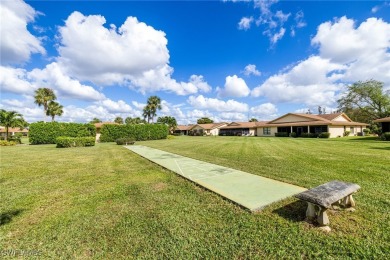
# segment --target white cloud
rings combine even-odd
[[[169,65],[169,52],[167,48],[167,40],[164,32],[155,29],[138,20],[134,17],[129,17],[118,29],[114,24],[109,28],[103,27],[106,22],[105,17],[98,15],[85,16],[79,12],[73,12],[66,21],[64,26],[59,28],[60,41],[58,62],[69,75],[83,81],[90,81],[98,85],[105,86],[116,84],[122,84],[138,90],[142,93],[160,91],[173,92],[180,95],[194,94],[198,92],[208,92],[211,88],[204,80],[202,76],[192,75],[188,82],[178,82],[172,78],[173,70]]]
[[[28,73],[28,78],[32,80],[34,84],[40,87],[46,87],[53,88],[57,93],[63,97],[78,99],[89,101],[103,100],[106,97],[101,93],[96,90],[91,86],[86,85],[82,84],[77,80],[73,79],[66,74],[61,67],[56,62],[52,62],[54,63],[49,64],[43,69],[35,69]]]
[[[200,95],[196,97],[194,96],[190,96],[187,101],[187,102],[195,108],[200,109],[208,109],[213,111],[224,112],[244,112],[248,111],[248,106],[247,104],[238,102],[234,100],[230,100],[226,101],[221,100],[212,98],[207,98],[202,95]]]
[[[108,112],[113,113],[130,113],[134,112],[133,108],[125,102],[122,100],[114,101],[110,99],[106,99],[96,103],[99,104],[100,104],[107,109]]]
[[[246,114],[234,112],[223,112],[221,113],[220,113],[215,117],[218,122],[233,122],[231,121],[241,122],[248,121],[248,117]]]
[[[356,27],[353,20],[343,17],[338,20],[321,24],[318,28],[317,34],[312,38],[312,45],[319,48],[319,55],[310,57],[270,77],[262,84],[251,91],[252,97],[265,96],[273,103],[286,102],[304,104],[310,107],[315,107],[319,105],[329,107],[334,107],[337,99],[347,84],[361,80],[375,79],[384,82],[385,90],[390,88],[390,24],[376,18],[369,18]]]
[[[132,101],[132,105],[138,109],[140,110],[144,110],[143,109],[146,105],[146,103],[140,103],[136,101]]]
[[[0,66],[0,88],[1,92],[5,93],[24,94],[33,93],[34,89],[35,91],[35,86],[28,81],[27,75],[27,71],[23,69],[18,68],[6,67]]]
[[[301,10],[297,12],[294,19],[296,22],[296,28],[302,28],[306,26],[307,26],[307,24],[304,20],[304,14],[302,10]]]
[[[269,32],[265,33],[269,35],[271,43],[274,44],[275,44],[282,38],[283,38],[284,35],[286,30],[284,29],[286,28],[281,27],[279,31],[280,32],[277,32],[273,34],[272,34]]]
[[[325,105],[335,103],[335,96],[337,91],[340,90],[340,86],[336,84],[332,81],[344,66],[330,62],[329,60],[323,59],[317,56],[312,56],[306,60],[302,61],[285,73],[274,75],[269,78],[261,85],[255,88],[251,93],[253,97],[265,96],[271,101],[275,103],[284,102],[302,103],[312,105],[324,104]]]
[[[317,34],[312,40],[312,44],[319,47],[321,57],[346,66],[348,67],[343,75],[343,80],[350,81],[367,80],[372,78],[384,82],[389,88],[390,82],[390,24],[380,19],[374,18],[370,18],[363,22],[356,28],[354,21],[345,17],[343,17],[333,23],[329,22],[324,23],[319,26]]]
[[[248,64],[245,68],[243,72],[244,74],[244,75],[248,76],[252,75],[256,76],[260,76],[261,74],[261,72],[260,71],[256,69],[256,65],[250,64]]]
[[[238,28],[241,30],[246,30],[250,29],[251,25],[252,24],[254,20],[253,17],[242,17],[242,18],[238,24]]]
[[[223,89],[217,89],[218,95],[220,97],[244,97],[249,95],[250,94],[250,90],[247,85],[244,79],[240,78],[235,75],[231,76],[227,76],[225,80],[225,84]]]
[[[33,22],[38,13],[29,5],[20,0],[14,0],[12,1],[0,1],[0,8],[1,23],[0,32],[0,49],[1,63],[4,64],[23,63],[29,60],[31,55],[35,53],[45,54],[45,50],[42,46],[41,40],[30,33],[27,28],[27,24]]]
[[[271,103],[265,103],[251,108],[250,110],[253,116],[260,118],[270,118],[271,116],[276,114],[278,110],[277,109],[275,105]]]

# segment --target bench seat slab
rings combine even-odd
[[[327,209],[331,208],[332,205],[340,200],[344,200],[345,204],[353,207],[355,203],[350,195],[360,189],[359,185],[353,183],[349,183],[338,181],[332,181],[319,186],[295,195],[296,198],[315,204]],[[343,198],[347,197],[347,199]]]

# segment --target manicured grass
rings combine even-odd
[[[334,179],[358,183],[363,188],[355,197],[358,206],[356,212],[336,211],[330,213],[332,232],[328,234],[320,231],[303,221],[305,214],[305,204],[292,198],[276,203],[256,214],[249,213],[236,205],[181,178],[113,143],[84,148],[57,149],[54,145],[1,147],[0,182],[1,205],[0,250],[32,250],[40,252],[35,258],[99,258],[103,259],[140,258],[356,258],[384,258],[390,254],[390,172],[390,143],[360,138],[332,139],[326,140],[312,139],[223,137],[178,137],[172,140],[149,141],[139,143],[171,152],[273,178],[309,188]]]

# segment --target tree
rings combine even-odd
[[[257,122],[259,121],[255,118],[252,118],[248,121],[251,122]]]
[[[123,124],[124,122],[123,118],[118,116],[118,117],[115,118],[114,122],[118,124]]]
[[[44,110],[45,118],[46,119],[48,107],[48,103],[57,99],[57,98],[53,90],[49,88],[38,88],[35,92],[35,97],[34,95],[35,103],[39,106],[43,106]]]
[[[55,115],[56,116],[61,116],[63,113],[63,106],[58,103],[59,102],[52,101],[48,104],[48,108],[46,114],[47,116],[51,116],[52,118],[52,122],[54,122]]]
[[[88,122],[91,124],[100,123],[103,122],[101,120],[97,118],[93,118],[92,121]]]
[[[374,119],[386,117],[390,116],[390,94],[383,91],[383,83],[375,80],[369,80],[363,82],[359,81],[347,87],[347,91],[344,96],[337,101],[339,110],[346,113],[353,111],[353,115],[352,120],[356,120],[355,116],[363,119],[362,122],[369,123]]]
[[[8,140],[9,130],[10,127],[19,127],[23,128],[25,123],[24,119],[23,119],[22,115],[15,111],[7,111],[3,109],[1,109],[0,112],[0,124],[4,126],[6,130],[6,135],[5,140]]]
[[[134,118],[128,117],[125,119],[125,123],[128,124],[143,124],[147,122],[139,117]]]
[[[147,103],[143,110],[143,115],[146,120],[147,118],[148,123],[150,123],[150,119],[153,123],[153,119],[156,115],[157,110],[161,110],[161,99],[157,96],[150,96],[147,101]]]
[[[207,117],[203,117],[197,120],[197,124],[205,124],[211,123],[215,122]]]
[[[175,118],[170,116],[165,116],[163,117],[158,117],[157,122],[160,123],[168,125],[170,132],[170,133],[174,133],[173,132],[177,126],[177,122]]]

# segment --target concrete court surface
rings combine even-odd
[[[149,147],[137,145],[133,145],[124,147],[151,161],[184,177],[252,211],[257,211],[272,203],[294,195],[307,190],[301,187],[263,177],[245,172],[201,161],[171,153]]]

